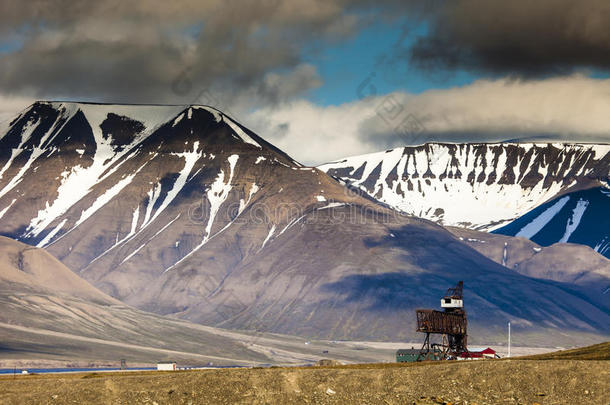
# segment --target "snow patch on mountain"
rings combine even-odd
[[[145,215],[142,224],[142,228],[146,227],[150,221],[152,212],[156,202],[160,195],[162,187],[161,184],[154,184],[153,186],[147,193],[148,202],[145,211]]]
[[[227,116],[223,115],[224,120],[234,133],[237,136],[243,141],[249,144],[256,146],[258,148],[262,149],[261,145],[258,143],[243,130],[237,123]]]
[[[344,203],[343,203],[334,202],[330,203],[325,206],[319,208],[316,210],[322,210],[334,208],[341,207],[347,205]]]
[[[10,204],[6,207],[4,209],[0,210],[0,219],[4,216],[17,200],[18,199],[13,199]]]
[[[234,154],[226,158],[230,165],[229,172],[229,178],[225,184],[225,173],[223,169],[221,169],[218,175],[206,193],[206,195],[210,204],[208,220],[204,232],[203,240],[190,252],[164,271],[164,273],[168,271],[178,264],[189,257],[200,249],[210,240],[215,236],[221,233],[234,222],[236,218],[215,234],[211,235],[213,224],[222,204],[224,203],[232,189],[232,180],[234,176],[235,167],[240,155]]]
[[[149,239],[148,239],[147,243],[149,242],[158,236],[162,233],[170,226],[181,217],[181,214],[178,214],[177,216],[159,230]]]
[[[569,219],[567,224],[565,233],[559,241],[561,243],[566,243],[569,239],[572,234],[578,227],[586,209],[590,203],[587,200],[579,199],[576,206],[573,210],[573,216]]]
[[[175,127],[184,117],[184,113],[180,114],[173,122],[172,127]]]
[[[240,199],[240,203],[237,216],[241,215],[241,214],[249,204],[254,194],[259,191],[259,186],[255,183],[253,183],[250,188],[250,189],[247,200],[244,201],[244,199]]]
[[[520,237],[524,237],[530,239],[535,235],[545,226],[549,223],[552,219],[567,203],[570,199],[570,196],[565,196],[558,201],[553,205],[547,209],[519,231],[515,236]]]
[[[42,247],[46,246],[59,231],[63,228],[67,221],[67,219],[63,219],[58,225],[41,240],[37,245],[37,247]]]
[[[176,197],[184,187],[186,185],[188,177],[196,163],[202,156],[203,152],[199,150],[199,141],[194,142],[192,151],[188,151],[180,153],[172,153],[172,156],[177,156],[184,159],[184,165],[173,185],[172,189],[168,192],[163,201],[148,223],[153,222],[169,205]]]
[[[81,216],[75,223],[75,227],[80,225],[93,215],[93,214],[119,194],[128,184],[130,184],[135,177],[137,172],[129,175],[122,179],[113,186],[105,191],[103,194],[98,197],[90,207],[82,211]]]
[[[231,184],[234,174],[234,170],[239,156],[234,154],[227,159],[230,165],[229,174],[229,179],[225,184],[224,179],[224,170],[221,170],[216,179],[206,194],[210,203],[210,210],[208,222],[205,228],[205,235],[202,244],[204,244],[209,240],[213,223],[218,212],[221,206],[227,198],[232,188]]]
[[[5,171],[12,165],[14,158],[22,152],[22,150],[16,148],[11,150],[11,155],[9,159],[5,165],[0,170],[0,179],[2,179]]]
[[[24,175],[30,168],[34,161],[44,153],[44,149],[38,148],[34,148],[29,157],[27,161],[21,168],[17,174],[10,181],[5,187],[0,190],[0,198],[1,198],[16,187],[22,180]]]
[[[146,244],[141,244],[138,248],[128,255],[122,260],[120,264],[122,264],[126,262],[136,255],[140,250],[146,246]]]
[[[594,250],[599,253],[603,255],[605,255],[610,252],[610,241],[608,237],[605,237],[602,241],[595,245]]]
[[[259,250],[259,252],[263,249],[269,240],[270,240],[274,233],[276,229],[276,225],[274,223],[268,233],[268,234],[263,242],[261,247]]]
[[[278,237],[280,236],[294,225],[297,223],[307,215],[302,215],[302,216],[295,218],[288,222],[286,226],[282,229],[278,235]]]
[[[610,209],[610,200],[606,197],[607,188],[593,188],[575,191],[554,199],[532,210],[499,229],[492,231],[495,233],[512,236],[523,236],[542,246],[548,246],[558,243],[573,243],[587,245],[606,257],[610,256],[609,244],[610,240],[610,217],[606,214]]]

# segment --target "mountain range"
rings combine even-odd
[[[431,220],[445,226],[453,226],[525,237],[546,246],[559,242],[570,242],[588,245],[600,253],[608,255],[609,227],[602,212],[610,208],[607,197],[610,172],[610,145],[509,143],[495,144],[436,144],[393,149],[383,152],[351,157],[319,166],[319,168],[350,186],[363,191],[388,206],[406,213]]]
[[[347,183],[364,191],[376,199],[406,213],[435,221],[443,225],[465,227],[478,230],[488,230],[496,228],[513,220],[552,198],[565,193],[607,184],[609,179],[610,145],[564,144],[448,144],[432,143],[419,146],[399,148],[377,153],[347,158],[319,166],[321,170]]]
[[[547,264],[560,262],[572,249],[561,242],[539,252],[540,245],[518,238],[480,232],[508,224],[550,199],[599,186],[608,178],[608,147],[575,145],[430,145],[380,154],[374,159],[347,160],[315,168],[305,167],[221,111],[205,106],[143,106],[39,101],[20,113],[0,134],[0,235],[42,248],[105,294],[139,309],[216,327],[280,333],[330,339],[416,339],[413,311],[417,307],[437,307],[444,290],[463,279],[473,341],[488,342],[503,339],[506,321],[512,321],[518,343],[541,344],[559,329],[558,343],[610,335],[610,309],[603,293],[589,290],[589,282],[604,283],[610,278],[606,259],[590,249],[578,252],[588,267],[581,270],[582,283]],[[519,261],[498,260],[497,249],[479,249],[469,239],[520,246]]]

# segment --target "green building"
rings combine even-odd
[[[414,349],[413,347],[410,349],[399,349],[396,353],[396,362],[415,362],[419,359],[420,361],[433,360],[441,360],[441,352],[437,348],[433,348],[432,351],[425,355],[420,356],[421,350],[419,349]]]
[[[401,349],[397,350],[396,355],[396,362],[416,362],[420,352],[420,351],[421,350],[412,348],[410,349]]]

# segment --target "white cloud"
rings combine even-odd
[[[607,117],[610,107],[610,80],[597,80],[578,75],[573,76],[533,81],[514,81],[503,79],[494,81],[480,80],[468,86],[446,90],[432,90],[411,99],[407,106],[420,116],[427,130],[440,132],[457,131],[507,132],[517,134],[520,130],[529,133],[547,133],[561,136],[574,135],[610,135],[610,122]]]
[[[429,141],[466,142],[475,141],[500,141],[510,139],[535,139],[592,142],[610,142],[610,79],[595,79],[576,75],[567,77],[530,81],[522,81],[506,79],[477,81],[470,85],[442,90],[432,90],[416,95],[398,92],[383,96],[369,97],[362,100],[335,106],[324,107],[302,100],[284,104],[278,108],[268,107],[255,111],[244,119],[244,123],[298,160],[308,164],[316,164],[352,155],[373,152],[387,148],[410,144],[419,144]],[[420,124],[423,132],[417,131]]]
[[[334,106],[323,107],[304,100],[298,100],[281,106],[277,108],[264,108],[255,111],[244,119],[245,125],[250,125],[252,129],[266,139],[298,160],[310,164],[323,162],[340,157],[369,152],[372,147],[358,138],[359,132],[359,127],[365,120],[374,118],[375,114],[371,100],[360,102],[355,102]]]

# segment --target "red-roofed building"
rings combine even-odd
[[[476,350],[470,350],[461,354],[458,358],[458,360],[469,360],[484,359],[488,359],[499,358],[495,350],[488,347],[481,350],[474,349]]]

